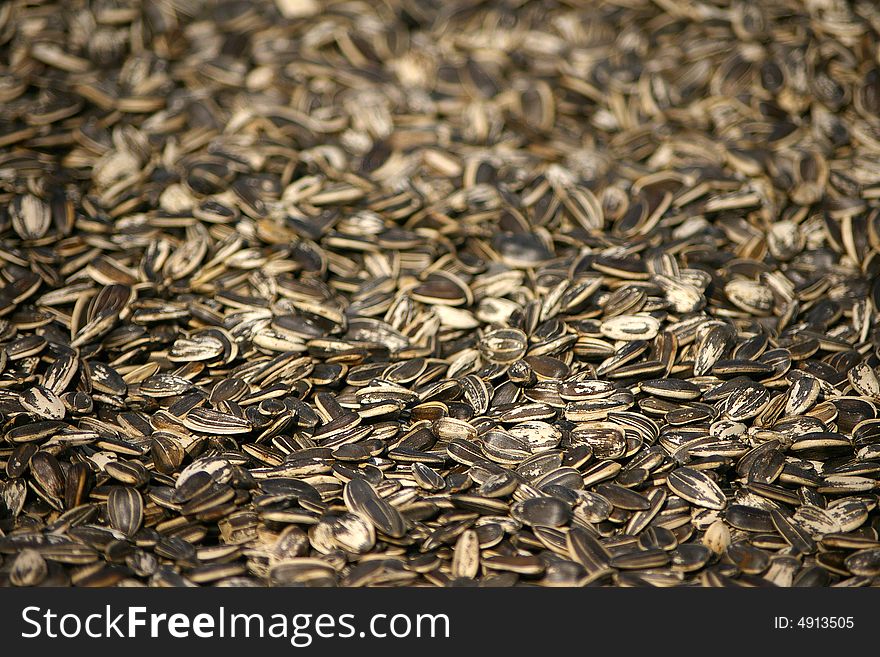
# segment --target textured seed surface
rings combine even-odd
[[[872,2],[491,2],[455,4],[410,1],[210,0],[199,2],[0,2],[0,166],[0,586],[834,586],[871,586],[879,576],[880,382],[880,239],[878,13]]]
[[[15,586],[35,586],[41,583],[46,577],[48,573],[47,563],[37,550],[29,548],[25,548],[16,555],[12,563],[11,569],[9,573],[9,581]]]
[[[702,472],[688,467],[682,467],[670,473],[667,480],[667,484],[672,492],[700,507],[721,510],[726,506],[726,497],[718,486],[709,476]]]
[[[140,526],[143,520],[143,499],[138,491],[128,487],[115,487],[111,489],[107,502],[108,515],[111,526],[129,536],[133,535]]]
[[[474,578],[478,574],[480,565],[480,547],[477,533],[473,530],[466,530],[459,537],[454,547],[454,552],[451,567],[452,575],[455,577]]]

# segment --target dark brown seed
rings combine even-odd
[[[615,568],[626,569],[639,569],[637,570],[663,567],[669,563],[670,557],[666,551],[658,549],[650,550],[639,550],[618,555],[611,558],[610,565]]]
[[[34,480],[46,494],[53,498],[59,498],[63,495],[64,485],[64,475],[58,460],[52,455],[44,451],[39,451],[30,458],[30,469]]]
[[[723,510],[727,503],[725,495],[718,486],[709,476],[702,472],[688,467],[684,467],[671,472],[667,478],[667,485],[672,492],[700,507]]]
[[[644,511],[651,508],[651,503],[647,498],[636,492],[614,484],[599,484],[594,490],[607,499],[616,507],[621,509],[637,511]]]
[[[793,549],[802,554],[811,554],[816,551],[816,544],[808,533],[796,524],[791,522],[788,518],[778,511],[771,509],[770,514],[773,523],[779,533]]]
[[[844,563],[849,572],[855,575],[870,577],[876,577],[880,571],[880,548],[874,548],[870,549],[858,551],[845,558]]]
[[[355,478],[347,483],[344,491],[345,503],[351,512],[363,516],[368,520],[381,532],[395,538],[399,538],[403,536],[406,530],[406,524],[400,513],[392,506],[378,496],[372,486],[364,479]]]
[[[571,509],[563,501],[549,497],[539,497],[526,500],[516,508],[511,510],[512,513],[521,518],[524,523],[531,525],[538,525],[550,527],[558,527],[567,523],[571,517]]]
[[[731,526],[745,531],[756,532],[766,532],[775,530],[770,514],[766,510],[735,504],[730,504],[725,511],[725,519]]]
[[[140,527],[143,520],[144,509],[142,497],[138,491],[129,487],[116,486],[111,489],[107,499],[107,505],[108,515],[111,526],[128,536],[134,535]]]

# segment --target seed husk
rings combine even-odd
[[[62,419],[65,415],[65,408],[61,399],[52,391],[48,389],[40,387],[34,387],[22,393],[21,400],[22,406],[28,411],[39,417],[49,420],[57,420]]]
[[[875,577],[880,571],[880,549],[872,548],[873,549],[860,550],[846,557],[844,563],[849,572],[855,575],[869,577]]]
[[[798,525],[792,522],[780,512],[776,510],[770,510],[771,518],[776,529],[789,544],[798,552],[802,554],[812,554],[816,549],[816,545],[811,536]]]
[[[670,473],[667,478],[667,485],[672,492],[700,507],[720,510],[724,509],[727,503],[725,495],[714,481],[704,473],[689,467],[681,467]]]
[[[789,3],[769,10],[736,0],[690,11],[670,2],[621,2],[586,12],[576,3],[517,4],[514,12],[488,2],[449,11],[414,2],[343,4],[296,0],[211,3],[211,12],[191,11],[180,2],[77,3],[73,21],[67,3],[0,3],[0,42],[10,64],[0,76],[0,479],[0,551],[6,582],[16,585],[217,586],[867,586],[876,576],[880,448],[878,340],[880,217],[877,38],[873,3]]]
[[[571,517],[571,509],[561,500],[550,497],[536,497],[525,500],[516,509],[512,510],[513,515],[519,518],[525,523],[531,525],[538,525],[550,527],[556,527],[565,525]]]
[[[9,573],[9,580],[13,585],[22,587],[39,585],[48,576],[48,570],[47,565],[44,559],[37,550],[31,549],[24,549],[16,555]]]
[[[480,567],[480,546],[477,534],[474,530],[467,529],[461,534],[456,542],[453,551],[453,556],[451,570],[453,577],[457,577],[473,579],[478,574]]]
[[[108,517],[111,526],[128,536],[134,535],[140,527],[143,521],[144,509],[143,499],[138,491],[129,487],[116,486],[110,490],[107,500]]]
[[[656,319],[647,315],[621,315],[603,321],[600,330],[603,336],[611,339],[628,341],[637,340],[652,340],[657,334],[661,325]]]
[[[379,497],[373,487],[365,479],[355,478],[346,484],[344,494],[345,503],[351,512],[362,516],[374,525],[377,530],[391,537],[400,538],[405,534],[406,529],[405,520],[397,510],[387,502]]]

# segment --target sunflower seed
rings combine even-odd
[[[688,467],[683,467],[675,470],[667,476],[667,485],[672,492],[700,507],[721,510],[727,505],[726,497],[719,487],[709,476],[702,472]]]
[[[24,549],[16,555],[9,573],[9,581],[16,586],[36,586],[46,579],[48,572],[47,564],[44,559],[37,550],[31,549]]]
[[[117,486],[110,490],[107,500],[108,517],[111,526],[128,536],[134,535],[143,523],[144,509],[143,500],[139,492],[131,488]]]

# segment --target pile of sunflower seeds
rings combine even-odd
[[[153,586],[459,586],[868,586],[880,582],[880,357],[880,7],[872,0],[518,0],[433,2],[418,0],[7,0],[0,12],[0,585]]]

